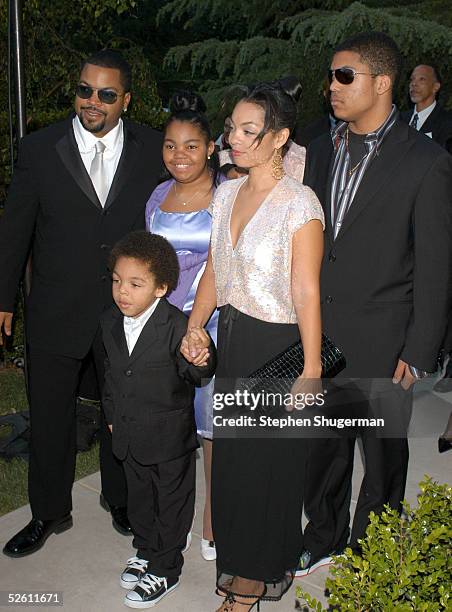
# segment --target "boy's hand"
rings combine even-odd
[[[185,359],[196,366],[206,366],[208,362],[209,354],[208,348],[211,341],[209,336],[205,330],[199,327],[192,327],[187,329],[187,333],[182,340],[181,347],[181,352]]]
[[[112,433],[112,424],[108,425],[108,427],[111,433]]]

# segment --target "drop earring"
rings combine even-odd
[[[271,173],[274,179],[279,181],[284,177],[285,173],[283,165],[283,159],[281,153],[281,149],[276,149],[272,161],[272,168]]]

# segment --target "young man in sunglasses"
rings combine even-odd
[[[320,137],[308,147],[304,181],[315,190],[324,208],[326,221],[324,257],[321,276],[323,330],[345,354],[347,366],[342,375],[351,379],[355,393],[351,397],[346,387],[346,401],[332,409],[367,417],[383,417],[386,427],[348,431],[345,436],[308,440],[309,453],[305,499],[309,522],[305,531],[303,552],[297,574],[304,575],[329,562],[331,553],[340,553],[348,542],[352,475],[356,436],[362,439],[365,467],[351,531],[350,545],[359,551],[359,540],[364,537],[370,511],[381,512],[385,503],[398,510],[404,495],[408,461],[408,443],[406,437],[412,406],[412,384],[424,373],[434,371],[449,312],[452,247],[452,158],[446,151],[402,121],[393,102],[393,90],[400,71],[400,53],[394,41],[381,32],[362,33],[339,45],[332,59],[329,75],[332,107],[339,122],[333,132]]]
[[[75,400],[82,360],[92,351],[95,360],[99,384],[103,382],[103,351],[99,326],[100,313],[112,303],[110,277],[107,264],[110,247],[131,230],[144,229],[144,210],[147,199],[157,183],[161,167],[161,135],[156,131],[121,118],[131,101],[131,67],[117,51],[103,50],[88,58],[83,64],[76,92],[74,117],[29,135],[21,142],[18,161],[0,224],[0,341],[3,333],[10,335],[16,293],[28,253],[32,252],[32,281],[26,309],[31,430],[29,471],[29,496],[32,513],[32,521],[6,544],[3,551],[8,556],[19,557],[31,554],[43,546],[50,534],[62,532],[72,526],[71,495],[75,464]],[[112,455],[110,433],[103,423],[101,438],[102,505],[111,511],[114,527],[123,534],[131,533],[126,511],[126,487],[122,467]]]

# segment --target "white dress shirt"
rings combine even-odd
[[[420,111],[417,111],[415,106],[410,120],[409,123],[411,125],[412,120],[415,114],[417,114],[418,115],[417,130],[421,130],[420,129],[434,109],[437,103],[436,99],[431,105]]]
[[[119,119],[118,124],[104,136],[100,139],[83,127],[77,115],[73,120],[73,126],[74,134],[81,157],[88,174],[90,173],[91,164],[94,158],[96,150],[95,145],[99,140],[103,142],[106,148],[103,154],[104,168],[106,172],[108,188],[110,189],[122,153],[124,141],[124,132],[122,119]]]
[[[157,298],[149,308],[136,318],[124,316],[123,322],[126,341],[129,353],[130,356],[145,325],[155,310],[161,298]]]

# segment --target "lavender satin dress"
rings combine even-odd
[[[188,317],[191,313],[198,284],[206,265],[212,222],[211,215],[207,209],[193,212],[167,212],[159,209],[175,180],[171,179],[159,185],[151,195],[146,207],[146,227],[148,231],[164,236],[172,245],[176,251],[180,267],[180,278],[176,290],[169,295],[168,301],[182,310]],[[212,417],[212,398],[214,381],[212,380],[207,386],[196,389],[195,402],[195,414],[198,433],[202,437],[211,439],[213,430]],[[215,310],[206,327],[215,343],[217,343],[218,310]]]

